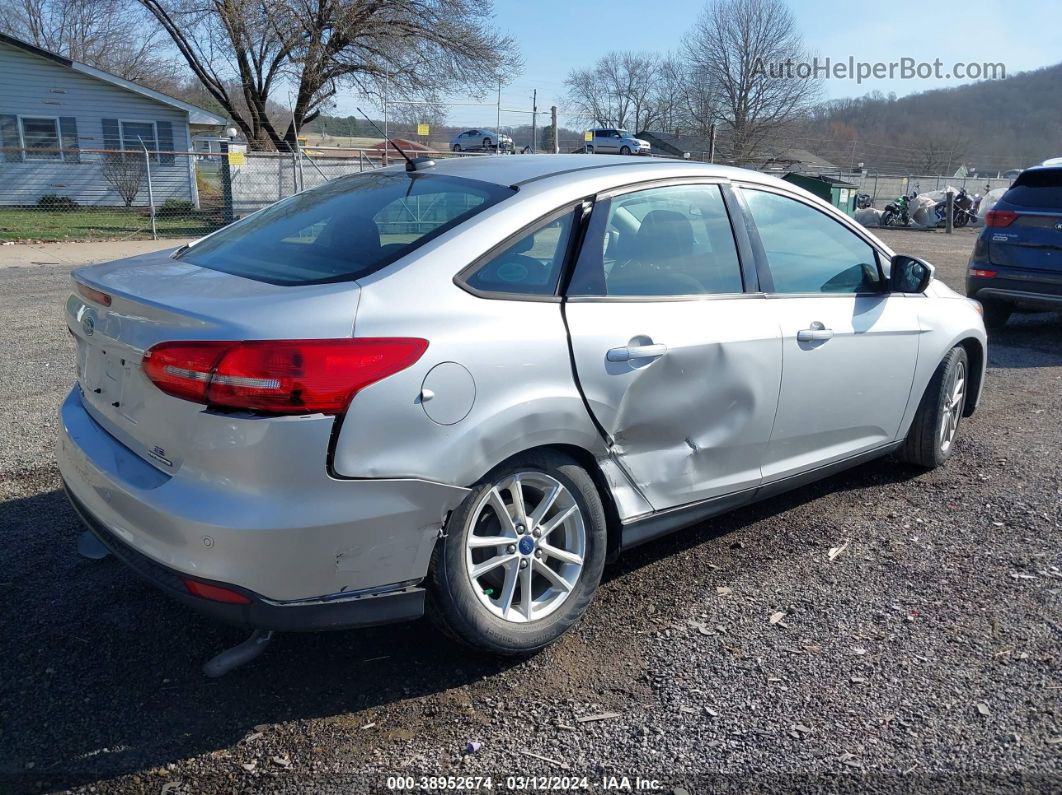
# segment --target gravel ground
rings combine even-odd
[[[1023,315],[991,339],[990,370],[982,407],[960,430],[956,455],[946,467],[928,474],[879,461],[637,549],[611,568],[583,625],[544,652],[525,662],[484,659],[455,648],[421,622],[356,632],[280,637],[258,661],[218,681],[203,678],[198,664],[242,635],[198,617],[142,584],[116,562],[84,562],[73,551],[79,526],[61,493],[51,451],[56,406],[72,380],[71,351],[59,316],[67,288],[63,266],[0,267],[0,311],[8,326],[0,392],[7,410],[0,448],[0,594],[6,607],[0,629],[0,792],[92,787],[98,792],[270,790],[381,791],[389,774],[491,775],[500,790],[507,774],[584,774],[597,792],[605,775],[638,775],[697,792],[713,789],[896,791],[1059,790],[1062,786],[1062,644],[1062,451],[1062,326],[1055,315]],[[946,282],[959,289],[973,233],[889,232],[881,234],[893,248],[928,257]],[[476,754],[463,753],[468,740],[483,744]]]

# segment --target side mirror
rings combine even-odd
[[[898,293],[921,293],[926,289],[934,275],[934,269],[932,265],[918,258],[907,255],[899,254],[892,257],[890,264],[890,291]]]

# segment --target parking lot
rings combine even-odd
[[[692,792],[706,790],[701,774],[720,774],[713,787],[747,789],[739,774],[778,788],[851,783],[852,788],[1054,789],[1062,772],[1062,426],[1062,323],[1056,314],[1021,315],[990,339],[989,371],[981,409],[960,427],[956,456],[941,469],[926,474],[885,459],[640,547],[611,568],[585,621],[554,646],[524,662],[479,657],[454,647],[423,622],[346,633],[280,636],[257,661],[217,681],[204,678],[200,663],[244,635],[199,617],[145,585],[116,562],[79,559],[74,546],[81,529],[62,492],[52,453],[56,407],[74,379],[71,350],[61,318],[71,257],[25,246],[24,262],[7,248],[0,270],[0,312],[6,327],[0,392],[5,410],[0,447],[0,594],[5,608],[0,630],[0,792],[96,786],[96,791],[385,790],[387,773],[493,775],[498,789],[508,774],[623,775],[657,778]],[[899,230],[880,233],[893,249],[929,258],[943,280],[959,291],[975,230],[949,235]]]

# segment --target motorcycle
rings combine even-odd
[[[884,227],[891,226],[897,224],[904,226],[909,226],[911,222],[910,211],[910,202],[917,196],[917,192],[913,191],[912,193],[899,196],[895,201],[887,204],[882,214],[880,221],[880,225]]]
[[[952,223],[954,228],[964,227],[973,221],[976,217],[981,198],[980,195],[970,196],[964,186],[953,196]],[[934,205],[934,212],[937,226],[946,225],[947,211],[947,201],[946,197]]]
[[[965,226],[973,221],[977,218],[980,205],[982,198],[980,194],[969,195],[964,186],[955,198],[954,203],[956,209],[955,226]]]

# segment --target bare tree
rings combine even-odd
[[[124,201],[125,207],[129,208],[137,196],[146,177],[146,171],[147,167],[143,157],[138,153],[111,153],[103,156],[100,162],[100,166],[102,175]]]
[[[158,89],[170,88],[177,78],[178,63],[161,52],[165,36],[149,19],[141,7],[130,0],[0,0],[0,30],[76,61],[82,62],[129,80]]]
[[[636,131],[648,128],[654,123],[657,116],[654,93],[660,61],[655,55],[613,50],[599,59],[591,68],[573,70],[565,80],[569,111],[582,121],[605,127],[629,128]]]
[[[766,139],[779,133],[808,110],[818,95],[819,85],[810,75],[801,76],[800,64],[807,63],[808,57],[790,11],[783,0],[714,0],[704,11],[684,41],[684,52],[690,67],[710,93],[713,108],[727,128],[729,155],[734,161],[743,162],[753,159]]]
[[[296,131],[318,116],[344,86],[379,97],[385,89],[393,96],[427,95],[461,86],[477,94],[496,84],[498,76],[520,66],[514,42],[489,27],[491,3],[474,0],[138,0],[160,22],[195,75],[254,145],[284,150],[294,143]],[[274,126],[267,111],[269,99],[282,101],[290,96],[290,120],[284,133]],[[241,93],[245,108],[241,108],[233,87]]]

